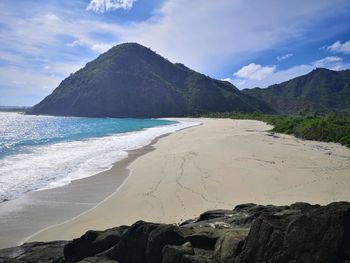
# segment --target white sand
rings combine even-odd
[[[131,173],[119,190],[93,209],[65,223],[50,228],[34,236],[30,240],[46,240],[69,239],[79,236],[89,229],[104,229],[124,224],[131,224],[138,220],[175,223],[192,218],[209,209],[224,208],[232,209],[237,204],[251,202],[262,204],[289,204],[300,201],[323,204],[340,200],[350,201],[350,149],[336,144],[300,140],[292,136],[282,135],[271,136],[267,131],[271,127],[261,122],[248,120],[227,120],[201,119],[203,125],[183,130],[160,139],[154,146],[157,149],[140,157],[130,165]]]

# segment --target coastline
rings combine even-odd
[[[141,156],[130,164],[130,174],[119,189],[92,209],[66,222],[48,228],[31,237],[28,241],[44,241],[76,238],[89,229],[100,230],[126,224],[131,224],[138,220],[152,221],[164,223],[177,223],[197,215],[204,211],[218,208],[231,209],[238,204],[250,202],[264,204],[285,205],[300,201],[323,204],[341,200],[350,201],[348,190],[350,186],[350,150],[337,144],[301,140],[289,135],[278,134],[273,136],[267,131],[272,127],[260,121],[217,119],[200,119],[203,125],[194,127],[173,133],[152,145],[156,150]]]
[[[92,176],[71,181],[69,184],[57,187],[30,192],[16,199],[0,203],[0,249],[20,245],[38,233],[63,222],[71,220],[95,207],[113,193],[118,190],[130,173],[129,167],[137,158],[154,150],[153,145],[160,139],[171,134],[171,132],[156,137],[148,144],[140,148],[126,151],[128,155],[127,157],[114,163],[111,169],[98,173]]]

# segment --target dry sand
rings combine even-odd
[[[140,219],[148,221],[175,223],[192,218],[209,209],[224,208],[232,209],[237,204],[251,202],[263,204],[289,204],[300,201],[323,204],[340,200],[350,201],[350,149],[336,144],[300,140],[292,136],[277,134],[272,136],[268,131],[271,127],[261,122],[249,120],[201,119],[203,125],[179,131],[161,139],[153,146],[157,149],[137,158],[130,166],[131,172],[118,191],[94,208],[72,220],[45,230],[32,237],[30,241],[45,240],[70,239],[79,236],[89,229],[104,229],[124,224],[131,224]]]

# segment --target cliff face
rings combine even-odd
[[[264,102],[249,95],[243,94],[235,87],[228,82],[213,79],[190,69],[181,64],[174,64],[147,48],[135,43],[126,43],[114,47],[66,79],[47,97],[33,108],[29,113],[34,114],[42,114],[70,116],[113,117],[156,117],[183,116],[211,112],[236,111],[245,112],[249,111],[272,112],[270,108]]]
[[[259,88],[249,89],[244,90],[243,93],[251,95],[264,101],[278,113],[283,114],[295,114],[311,112],[325,113],[332,112],[350,114],[350,70],[338,71],[334,71],[322,68],[318,68],[307,74],[279,84],[273,85],[263,89]]]
[[[122,226],[104,231],[89,231],[81,237],[70,242],[62,241],[43,243],[28,243],[20,247],[0,250],[0,262],[108,262],[131,263],[199,263],[287,262],[350,262],[350,203],[344,202],[339,202],[324,206],[296,203],[290,206],[264,206],[252,204],[239,205],[232,210],[218,210],[205,212],[196,219],[187,221],[178,226],[139,221],[131,226]]]

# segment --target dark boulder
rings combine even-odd
[[[189,242],[195,247],[201,249],[209,250],[213,250],[217,241],[217,240],[221,235],[223,233],[221,230],[210,227],[203,227],[196,229],[193,234],[186,236],[185,240]]]
[[[119,263],[118,261],[114,260],[107,259],[102,257],[96,256],[98,257],[89,257],[84,259],[78,262],[81,263]]]
[[[219,209],[221,210],[212,210],[202,213],[199,217],[197,221],[198,222],[208,220],[225,217],[225,216],[234,214],[235,213],[231,210],[223,210]]]
[[[130,227],[130,228],[123,236],[119,242],[107,255],[108,258],[117,260],[122,263],[143,263],[147,262],[146,259],[146,250],[149,237],[150,233],[162,224],[149,223],[142,221],[138,221]]]
[[[0,262],[45,262],[120,263],[246,263],[254,262],[263,263],[267,262],[280,263],[314,262],[327,263],[350,263],[350,203],[344,202],[337,202],[326,206],[312,205],[305,203],[296,203],[290,206],[280,206],[247,204],[236,206],[234,210],[216,210],[203,213],[201,219],[193,220],[181,226],[151,223],[139,221],[129,227],[124,226],[103,231],[89,231],[80,238],[72,241],[68,244],[64,241],[43,243],[30,243],[14,248],[0,250]]]
[[[52,242],[40,242],[26,243],[18,247],[5,249],[0,250],[0,262],[50,262],[56,263],[63,262],[63,249],[67,242],[65,241],[54,241]]]
[[[132,226],[125,234],[118,244],[109,254],[109,259],[115,259],[121,262],[136,263],[143,263],[147,262],[152,263],[161,263],[162,259],[162,251],[165,245],[180,245],[185,243],[185,236],[193,232],[189,229],[183,229],[174,225],[156,224],[139,221]]]
[[[241,252],[246,236],[247,236],[245,232],[241,232],[236,230],[228,230],[218,239],[215,245],[214,256],[217,262],[225,263],[229,263],[234,262],[234,260]]]
[[[163,257],[162,259],[162,263],[181,263],[185,262],[186,258],[186,255],[194,255],[194,250],[192,244],[189,242],[187,242],[181,245],[168,245],[164,246],[162,253]]]
[[[297,205],[291,205],[293,209],[300,208],[293,213],[285,214],[281,213],[276,215],[262,216],[255,220],[252,226],[241,253],[236,259],[237,262],[341,262],[347,262],[350,258],[350,204],[345,202],[339,202],[325,206]]]
[[[89,231],[85,233],[81,238],[75,239],[64,247],[64,253],[65,259],[67,263],[76,262],[85,258],[98,254],[111,248],[118,243],[122,236],[129,227],[125,226],[121,226],[103,231]]]
[[[153,231],[151,233],[149,236],[147,245],[146,250],[146,254],[147,262],[152,263],[162,263],[162,251],[165,245],[180,245],[185,243],[185,238],[186,234],[190,234],[192,231],[188,229],[183,229],[179,227],[172,225],[161,225]]]

